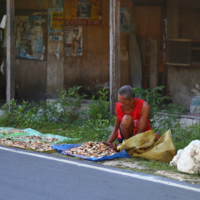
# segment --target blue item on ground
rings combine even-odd
[[[98,161],[109,160],[117,158],[131,158],[128,153],[124,150],[111,156],[104,156],[100,158],[91,157],[87,158],[86,156],[71,154],[66,154],[65,151],[66,150],[71,150],[69,149],[76,147],[78,147],[82,144],[64,144],[60,145],[52,145],[51,147],[58,151],[60,153],[64,155],[69,155],[72,156],[81,158],[86,160],[93,161]]]

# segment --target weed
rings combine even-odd
[[[25,128],[29,127],[38,130],[43,133],[50,133],[75,138],[81,138],[80,142],[85,142],[90,140],[97,141],[106,141],[112,131],[110,127],[114,126],[115,117],[111,115],[108,110],[110,102],[107,99],[108,90],[102,89],[98,91],[98,99],[94,96],[92,97],[91,102],[88,106],[88,111],[84,113],[79,112],[81,104],[86,96],[78,94],[79,87],[75,87],[60,91],[59,98],[54,101],[41,101],[39,105],[25,101],[21,105],[17,105],[16,100],[10,100],[10,108],[7,103],[1,108],[4,114],[0,118],[0,122],[1,126],[7,126]],[[151,107],[151,125],[153,129],[161,134],[170,129],[172,130],[173,140],[177,150],[185,147],[193,140],[200,138],[200,125],[197,125],[183,129],[180,126],[177,122],[177,119],[180,114],[185,112],[185,108],[181,106],[169,104],[170,105],[163,105],[162,102],[169,97],[162,97],[158,92],[164,87],[157,87],[152,90],[148,90],[137,88],[134,89],[136,95],[139,95],[149,103]],[[158,111],[162,111],[162,115],[157,114]],[[79,118],[80,114],[84,114],[82,118]]]
[[[26,102],[28,101],[24,101],[23,100],[22,105],[17,105],[16,100],[12,99],[9,104],[7,103],[2,106],[3,113],[4,113],[2,117],[0,117],[0,123],[4,126],[10,126],[17,127],[15,126],[26,127],[27,125],[30,126],[35,127],[35,125],[37,122],[37,114],[39,109],[37,105],[34,102],[30,103]],[[38,122],[39,123],[42,121]]]
[[[106,89],[104,87],[103,89],[98,91],[99,98],[98,100],[94,99],[96,98],[94,94],[91,100],[91,104],[87,105],[88,109],[89,107],[88,114],[90,119],[109,119],[110,115],[110,113],[108,111],[110,102],[108,101],[107,100],[107,95],[108,91],[104,90]]]
[[[168,99],[168,97],[166,96],[162,97],[160,93],[157,91],[161,91],[164,87],[165,86],[158,86],[151,90],[147,89],[142,89],[138,87],[137,87],[133,89],[135,93],[136,96],[140,96],[141,99],[143,99],[148,102],[151,108],[150,113],[150,119],[153,119],[155,114],[156,113],[161,110],[159,106],[164,100]],[[154,122],[155,121],[151,121],[151,126]]]
[[[4,114],[0,118],[0,123],[4,126],[9,126],[16,127],[14,126],[38,128],[42,127],[47,126],[51,123],[63,123],[68,124],[73,122],[78,119],[80,113],[79,109],[81,106],[81,102],[86,95],[79,96],[78,91],[81,87],[74,87],[67,90],[62,90],[59,94],[59,98],[54,101],[41,101],[39,105],[37,105],[33,102],[31,103],[23,101],[22,105],[17,105],[16,100],[11,100],[9,104],[7,102],[2,108]]]
[[[180,105],[176,105],[170,104],[167,105],[163,103],[165,99],[166,100],[170,98],[167,96],[162,97],[159,93],[164,87],[165,86],[158,86],[151,90],[147,89],[136,88],[132,89],[135,91],[136,96],[140,96],[140,98],[146,100],[149,104],[151,108],[150,113],[151,128],[152,127],[154,131],[158,132],[162,135],[166,130],[171,129],[172,133],[174,129],[175,129],[179,126],[177,122],[178,117],[182,114],[186,112],[187,109]],[[158,114],[158,112],[162,112],[162,114]]]
[[[180,127],[180,126],[175,129],[173,135],[173,141],[177,149],[178,151],[178,149],[182,149],[186,147],[191,141],[196,140],[200,138],[200,125],[197,125],[196,123],[196,125],[188,127],[187,127],[184,129]]]

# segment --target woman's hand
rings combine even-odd
[[[114,150],[117,151],[117,144],[113,143],[101,142],[104,144],[108,146]]]

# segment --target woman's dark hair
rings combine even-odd
[[[122,86],[118,91],[118,94],[125,97],[125,99],[130,100],[132,100],[130,99],[135,97],[135,94],[132,87],[128,85],[124,85],[126,86]]]

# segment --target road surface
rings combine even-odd
[[[95,163],[56,156],[13,148],[0,146],[0,200],[79,200],[77,199],[84,200],[200,200],[200,186],[177,181],[169,179],[126,170],[103,166]]]

